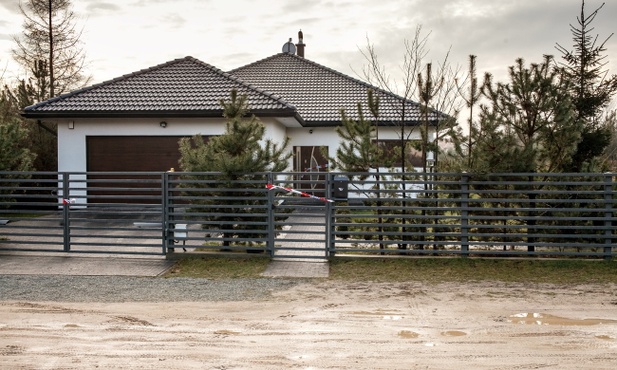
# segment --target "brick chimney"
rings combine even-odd
[[[304,50],[306,45],[303,42],[303,34],[301,30],[298,33],[298,43],[295,45],[297,49],[297,55],[304,58]]]

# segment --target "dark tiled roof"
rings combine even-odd
[[[384,124],[391,124],[401,121],[403,104],[405,101],[405,122],[409,125],[417,124],[421,119],[419,104],[379,89],[366,83],[296,55],[287,53],[280,53],[270,57],[233,70],[228,73],[238,76],[249,83],[282,97],[287,101],[296,106],[306,125],[313,126],[340,124],[341,118],[340,111],[343,107],[350,118],[358,119],[357,104],[362,103],[365,118],[370,118],[367,102],[367,90],[371,87],[380,97],[380,120]],[[436,114],[432,112],[430,120],[436,120]]]
[[[280,98],[248,84],[208,64],[191,57],[178,59],[63,95],[51,99],[29,107],[24,110],[24,116],[33,118],[55,116],[140,116],[144,115],[207,116],[222,116],[222,110],[219,103],[220,99],[229,99],[231,89],[237,89],[240,94],[247,94],[250,111],[254,114],[284,116],[297,116],[296,108]]]

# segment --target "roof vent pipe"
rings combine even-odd
[[[297,55],[303,58],[304,58],[304,50],[306,45],[303,42],[303,34],[301,30],[298,33],[298,40],[299,38],[298,44],[295,45],[297,49]]]

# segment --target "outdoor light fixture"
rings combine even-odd
[[[313,133],[313,129],[310,129],[309,132],[311,135]]]
[[[432,172],[433,168],[434,168],[436,163],[433,152],[428,152],[426,156],[426,164],[430,171]]]
[[[161,121],[160,123],[160,127],[165,128],[167,127],[167,122],[165,121]]]
[[[74,121],[69,121],[68,124],[68,128],[70,129],[74,129]]]

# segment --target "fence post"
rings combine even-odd
[[[70,197],[70,186],[69,182],[70,174],[65,172],[59,173],[62,177],[62,196],[63,210],[62,214],[63,236],[63,248],[64,252],[70,252],[71,248],[70,225],[70,204],[71,206]]]
[[[604,215],[605,219],[604,226],[605,243],[604,252],[604,260],[610,260],[612,256],[612,246],[613,220],[612,222],[613,214],[612,204],[613,200],[613,188],[612,183],[613,179],[613,175],[607,172],[604,177],[604,200],[605,210]]]
[[[468,232],[469,222],[468,218],[469,194],[469,176],[465,171],[461,177],[461,200],[460,204],[461,210],[461,252],[463,257],[469,257],[469,239]]]
[[[275,192],[271,190],[266,190],[267,192],[267,242],[266,248],[271,258],[274,258],[275,252],[275,215],[274,217],[275,209]],[[274,184],[274,175],[270,171],[267,178],[268,184]]]
[[[335,240],[334,231],[334,226],[333,202],[326,202],[325,205],[325,257],[328,258],[335,255],[334,245],[333,241]],[[334,199],[333,188],[334,175],[331,172],[326,175],[326,190],[325,194],[328,199]]]
[[[161,222],[162,228],[162,254],[166,254],[168,250],[173,252],[175,248],[169,248],[168,231],[169,226],[170,228],[170,210],[172,206],[170,196],[169,198],[170,187],[169,178],[170,172],[162,172],[162,218]]]

